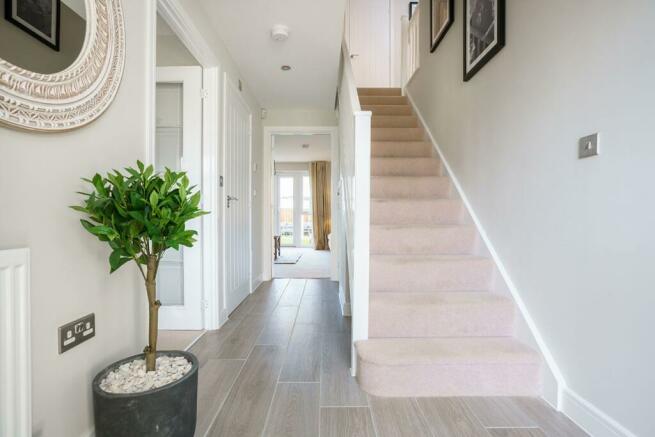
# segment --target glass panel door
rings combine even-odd
[[[181,171],[181,162],[183,154],[183,83],[157,83],[156,88],[156,126],[155,167],[157,172],[163,172],[166,167],[174,171]],[[179,251],[171,249],[166,251],[161,259],[157,279],[157,295],[163,306],[179,306],[184,305],[184,248],[180,247]]]
[[[312,196],[310,180],[309,176],[302,176],[302,217],[301,221],[302,225],[302,238],[301,245],[304,247],[313,247],[313,226],[312,203]]]
[[[295,246],[294,235],[294,221],[295,206],[294,197],[294,176],[278,176],[279,207],[278,214],[279,220],[278,231],[281,238],[281,246]]]

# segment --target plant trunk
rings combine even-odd
[[[158,326],[158,312],[161,305],[160,301],[156,299],[156,277],[158,265],[157,256],[149,256],[147,263],[146,281],[145,282],[149,307],[149,343],[144,350],[146,363],[146,371],[155,371],[157,346]]]

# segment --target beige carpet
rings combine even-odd
[[[281,250],[281,256],[287,256],[302,255],[296,264],[273,264],[273,278],[330,278],[330,273],[331,255],[329,251],[318,251],[307,248],[295,248],[283,247]]]

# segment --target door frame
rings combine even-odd
[[[253,175],[252,157],[253,135],[253,110],[243,96],[236,81],[232,80],[227,72],[224,72],[223,89],[223,110],[221,116],[221,121],[223,128],[222,135],[222,145],[219,160],[221,164],[219,168],[221,176],[226,174],[227,166],[224,157],[226,149],[225,108],[227,104],[227,94],[229,87],[239,101],[249,111],[248,121],[249,125],[248,148],[248,221],[249,236],[248,247],[248,263],[249,275],[248,294],[252,294],[253,290],[253,229],[252,225],[253,197],[252,183]],[[220,319],[226,321],[230,313],[235,308],[228,308],[226,280],[226,267],[225,245],[221,243],[221,259],[220,264],[221,280]],[[224,237],[226,232],[226,223],[225,219],[227,211],[227,204],[225,200],[228,193],[221,187],[222,196],[219,205],[220,216],[222,217],[220,231],[221,241],[224,241]]]
[[[202,209],[209,211],[218,211],[220,203],[219,169],[222,144],[218,120],[222,117],[220,106],[222,91],[220,84],[222,67],[212,49],[178,0],[148,0],[147,7],[149,12],[147,33],[150,58],[146,72],[149,82],[146,108],[150,121],[145,133],[145,156],[144,161],[148,164],[153,164],[155,159],[155,116],[156,104],[155,100],[156,76],[156,23],[158,14],[163,18],[183,44],[199,63],[203,71],[202,112],[202,182],[200,188],[202,192]],[[217,212],[202,216],[202,224],[198,242],[202,251],[202,309],[204,330],[216,330],[228,319],[221,317],[220,313],[222,293],[219,267],[218,269],[222,244],[219,228],[222,218]],[[144,299],[142,310],[145,315],[148,310]],[[147,327],[144,327],[144,335],[147,335]]]
[[[275,206],[274,193],[274,165],[272,155],[275,135],[295,135],[322,134],[330,135],[331,153],[331,188],[332,192],[331,201],[331,210],[332,232],[333,236],[339,235],[340,221],[340,199],[338,194],[339,164],[339,130],[337,126],[292,126],[288,127],[278,126],[262,128],[264,135],[262,165],[263,176],[262,199],[262,211],[263,215],[262,226],[262,257],[263,281],[272,280],[273,248],[272,240],[274,233],[274,210]],[[330,243],[331,250],[330,280],[338,281],[338,258],[340,254],[340,250],[338,238],[333,238]]]

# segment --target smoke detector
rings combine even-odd
[[[307,149],[311,146],[308,144],[302,144],[301,148],[302,147],[303,149]]]
[[[275,41],[284,41],[288,38],[289,34],[289,29],[287,26],[283,25],[275,25],[271,30],[271,38]]]

